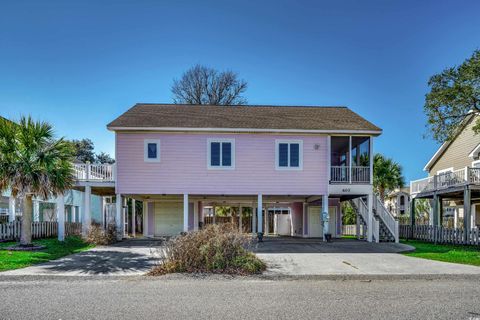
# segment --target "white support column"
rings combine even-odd
[[[183,197],[183,230],[184,232],[188,232],[188,225],[189,209],[188,194],[184,194]]]
[[[254,206],[252,206],[252,215],[251,219],[252,229],[252,235],[254,236],[256,235],[256,231],[257,225],[256,226],[257,220],[257,208]]]
[[[304,238],[307,234],[306,232],[307,226],[306,220],[307,212],[307,203],[303,202],[303,210],[302,215],[303,213],[302,220],[302,235]]]
[[[136,203],[135,199],[132,199],[132,222],[131,220],[132,236],[135,237],[136,235]]]
[[[326,234],[330,234],[329,225],[329,221],[328,202],[328,195],[326,194],[324,195],[322,195],[322,212],[320,213],[321,217],[320,218],[323,223],[323,241],[327,241]]]
[[[198,231],[199,219],[199,213],[198,211],[199,203],[198,201],[194,201],[194,217],[193,222],[194,224],[193,229],[194,231]]]
[[[367,240],[368,242],[372,242],[373,238],[373,230],[374,226],[373,207],[373,193],[369,193],[371,194],[368,194],[367,206],[368,210],[367,215],[368,215],[367,220]],[[378,236],[378,234],[375,234],[376,239]]]
[[[76,214],[77,210],[77,206],[74,206],[74,204],[71,208],[71,220],[72,222],[76,222],[76,218],[77,212]]]
[[[265,218],[264,216],[265,222],[265,232],[263,233],[268,234],[269,234],[270,227],[269,225],[269,221],[268,206],[266,203],[264,208],[265,212]]]
[[[122,213],[123,231],[123,238],[127,238],[128,236],[128,214],[127,210],[128,210],[127,202],[127,198],[123,196],[122,201]]]
[[[239,209],[239,232],[242,232],[242,216],[243,208],[240,204]]]
[[[14,197],[12,196],[10,196],[9,199],[9,222],[11,222],[15,221],[16,215],[16,201]]]
[[[212,207],[212,224],[216,224],[216,207],[214,204]]]
[[[356,214],[356,234],[357,240],[360,240],[361,236],[360,238],[360,217],[358,211]]]
[[[64,195],[62,194],[57,197],[57,202],[56,206],[57,212],[58,234],[58,240],[60,241],[64,241],[65,239],[65,210]]]
[[[39,209],[40,201],[36,199],[34,199],[33,202],[33,221],[35,222],[39,222],[40,220],[40,214]]]
[[[148,202],[144,201],[142,203],[142,218],[143,226],[142,224],[143,237],[147,237],[148,236],[147,227],[147,203]]]
[[[122,240],[123,236],[123,216],[122,211],[123,213],[123,203],[121,194],[116,194],[116,215],[115,219],[117,231],[117,240]]]
[[[83,236],[86,236],[88,232],[89,228],[91,224],[91,186],[87,186],[85,187],[84,198],[84,212],[82,224],[82,232]]]
[[[258,224],[257,229],[258,229],[257,233],[263,233],[263,201],[262,194],[258,194],[257,201],[257,216]]]

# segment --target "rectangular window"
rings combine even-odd
[[[160,140],[159,140],[148,139],[144,140],[144,161],[147,162],[160,162]]]
[[[303,140],[276,140],[276,170],[303,170]]]
[[[208,139],[207,143],[208,163],[208,169],[234,169],[235,165],[235,143],[234,139]]]

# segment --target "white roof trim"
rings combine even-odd
[[[475,157],[476,154],[477,156],[480,151],[480,144],[478,145],[477,145],[469,155],[470,158],[474,159]]]
[[[161,131],[196,132],[267,132],[278,133],[282,132],[289,133],[327,133],[350,134],[367,134],[378,135],[382,133],[382,130],[316,130],[294,129],[273,129],[251,128],[196,128],[174,127],[107,127],[108,130],[113,131]]]
[[[423,170],[425,171],[429,171],[430,167],[437,161],[439,157],[448,147],[453,140],[445,142],[444,142],[432,157],[427,163],[425,166]]]

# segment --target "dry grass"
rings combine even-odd
[[[160,275],[179,272],[186,273],[206,272],[213,273],[238,274],[243,275],[261,273],[266,267],[265,263],[258,258],[248,249],[251,244],[251,237],[240,232],[230,224],[224,224],[220,225],[210,225],[200,231],[188,233],[179,237],[173,238],[166,243],[165,260],[162,264],[154,268],[150,273],[152,275]]]
[[[116,228],[114,224],[109,224],[105,231],[102,226],[98,223],[92,222],[85,239],[87,243],[98,245],[108,245],[112,244],[116,242]]]

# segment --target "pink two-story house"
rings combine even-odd
[[[199,229],[203,224],[233,221],[245,232],[275,234],[303,237],[341,236],[341,217],[340,202],[355,199],[360,222],[366,225],[368,241],[379,241],[378,211],[374,214],[376,204],[372,186],[372,170],[373,138],[381,134],[382,130],[346,107],[260,106],[205,106],[158,104],[137,104],[109,124],[107,128],[115,133],[116,163],[115,181],[117,228],[123,231],[125,218],[123,199],[128,197],[143,202],[143,237],[168,236]],[[228,213],[216,214],[215,207],[230,208]]]

